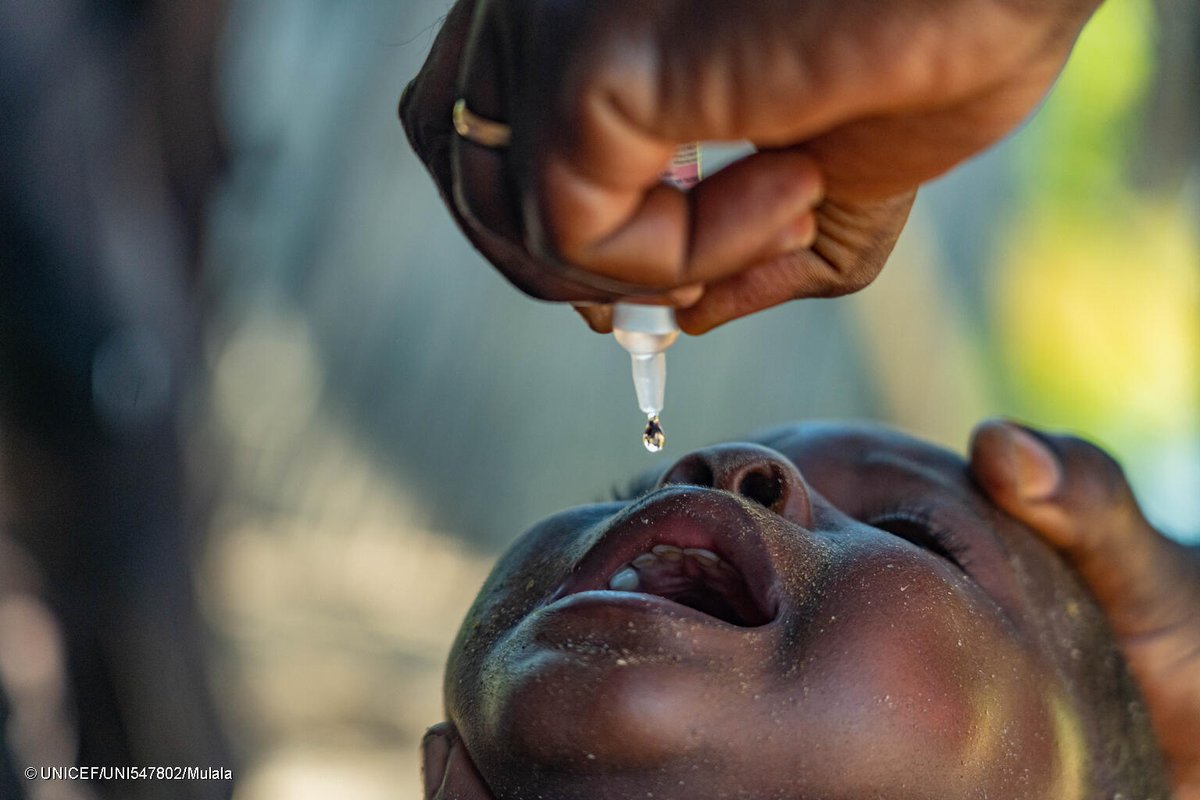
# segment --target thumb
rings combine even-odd
[[[1008,422],[988,421],[975,428],[971,445],[971,468],[974,476],[995,504],[1028,526],[1062,554],[1080,574],[1107,613],[1117,636],[1143,636],[1170,627],[1195,612],[1200,588],[1200,571],[1187,549],[1160,535],[1145,519],[1119,465],[1102,450],[1076,437],[1044,435]]]

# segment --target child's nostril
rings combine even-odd
[[[715,476],[712,468],[704,459],[696,457],[687,457],[672,467],[663,479],[663,484],[680,484],[711,488],[715,487]]]
[[[771,470],[762,471],[751,471],[743,477],[735,490],[744,497],[765,507],[773,510],[782,497],[784,490],[782,480]]]
[[[759,445],[749,444],[727,444],[709,448],[686,455],[665,471],[655,485],[659,488],[675,485],[688,485],[731,492],[799,525],[808,526],[812,523],[810,501],[806,486],[796,467],[781,453]]]

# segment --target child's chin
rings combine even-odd
[[[723,717],[733,710],[713,708],[711,701],[716,687],[700,665],[685,666],[674,663],[637,663],[637,658],[618,658],[622,664],[582,665],[575,659],[557,658],[511,682],[502,696],[494,696],[489,704],[489,718],[478,727],[486,736],[496,758],[553,773],[599,775],[622,771],[662,771],[702,750],[716,750],[727,741],[728,722]]]

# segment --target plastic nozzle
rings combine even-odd
[[[648,451],[657,452],[665,446],[665,436],[658,418],[664,404],[666,371],[664,351],[674,343],[680,332],[675,322],[674,308],[664,306],[618,303],[614,305],[613,333],[617,341],[631,356],[633,379],[639,407],[649,418],[642,439]],[[666,171],[660,176],[663,181],[683,191],[687,191],[701,179],[700,146],[697,141],[679,147]]]
[[[614,308],[613,333],[617,341],[631,356],[633,378],[639,406],[648,416],[660,414],[664,404],[666,369],[664,351],[674,343],[680,332],[675,323],[674,311],[671,307],[617,303]]]

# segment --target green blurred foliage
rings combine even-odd
[[[1059,216],[1105,213],[1124,201],[1130,155],[1135,150],[1147,91],[1155,72],[1154,38],[1157,24],[1152,0],[1111,0],[1102,5],[1080,38],[1073,55],[1046,103],[1021,136],[1019,163],[1026,204],[1033,213]]]
[[[1073,57],[1038,116],[1014,142],[1018,167],[1017,208],[995,255],[990,296],[1004,404],[1011,412],[1042,425],[1069,429],[1105,444],[1124,462],[1147,495],[1158,493],[1166,510],[1195,507],[1194,487],[1179,469],[1194,477],[1200,470],[1194,462],[1200,446],[1200,234],[1185,197],[1140,192],[1132,183],[1133,165],[1143,154],[1145,127],[1166,122],[1144,119],[1159,66],[1158,21],[1151,0],[1108,0],[1084,32]]]

